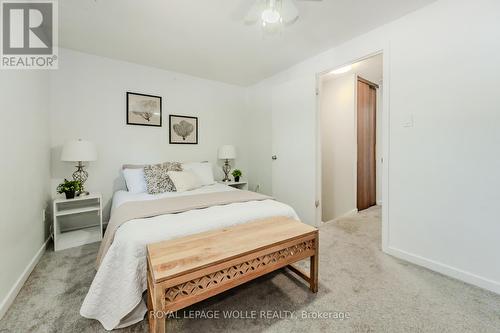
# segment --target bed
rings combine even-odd
[[[143,320],[147,310],[143,297],[144,293],[147,289],[147,276],[146,245],[153,243],[249,222],[275,216],[281,216],[298,219],[297,213],[290,206],[270,199],[257,201],[239,202],[222,205],[217,205],[201,209],[196,209],[174,214],[165,214],[147,218],[135,219],[126,222],[117,229],[112,243],[103,257],[99,267],[81,308],[80,313],[84,317],[97,320],[108,330],[125,327]],[[188,196],[195,196],[203,194],[217,193],[240,190],[221,184],[216,183],[193,190],[182,192],[170,192],[154,195],[143,193],[132,193],[125,191],[117,191],[113,198],[111,215],[116,214],[125,203],[166,200]]]

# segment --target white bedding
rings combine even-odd
[[[274,216],[284,216],[299,219],[294,210],[289,206],[273,200],[264,200],[218,206],[175,214],[168,214],[146,219],[140,219],[128,221],[117,230],[114,241],[103,260],[98,270],[80,311],[81,315],[87,318],[98,319],[106,330],[127,326],[142,320],[147,310],[142,298],[143,292],[147,289],[146,274],[146,248],[147,244],[243,223],[258,219]],[[114,195],[112,211],[124,203],[130,201],[152,200],[160,198],[223,191],[231,191],[236,189],[220,184],[215,184],[191,191],[179,193],[165,193],[160,195],[138,194],[132,194],[125,191],[119,191]]]

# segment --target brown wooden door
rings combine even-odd
[[[376,86],[363,79],[359,78],[357,85],[357,144],[358,148],[357,159],[357,207],[359,211],[363,210],[372,206],[376,205]]]

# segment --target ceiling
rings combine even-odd
[[[279,35],[271,36],[264,35],[259,25],[249,26],[242,22],[253,0],[65,0],[59,2],[60,46],[93,54],[151,66],[213,80],[245,86],[256,83],[314,55],[428,4],[435,0],[343,0],[297,1],[301,16],[293,25],[285,28]]]

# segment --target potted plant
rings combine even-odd
[[[234,178],[235,182],[239,182],[240,178],[242,175],[242,174],[241,170],[237,169],[235,169],[234,171],[233,169],[232,175]]]
[[[75,193],[81,190],[81,183],[82,182],[73,180],[74,181],[69,181],[66,179],[64,179],[64,182],[58,185],[57,190],[58,193],[60,194],[64,193],[66,197],[66,199],[72,199],[75,197]]]

